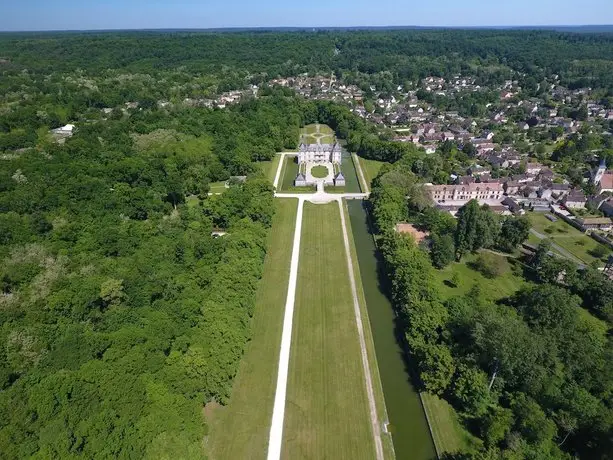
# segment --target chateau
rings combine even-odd
[[[298,153],[298,164],[311,163],[326,163],[341,164],[341,146],[337,143],[332,144],[301,144]]]

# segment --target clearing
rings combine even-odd
[[[509,265],[507,270],[498,277],[491,279],[484,276],[478,271],[471,267],[474,262],[478,258],[478,254],[469,254],[464,255],[461,262],[453,262],[442,270],[434,270],[434,276],[439,281],[440,289],[443,299],[465,295],[477,284],[481,290],[481,297],[485,302],[495,301],[512,295],[527,283],[522,276],[522,272],[514,273],[514,261],[509,258]],[[452,285],[452,279],[456,273],[457,286]],[[504,256],[498,256],[503,264]]]
[[[257,165],[266,177],[273,183],[275,176],[277,169],[279,161],[280,161],[281,155],[274,155],[271,161],[262,161],[257,163]]]
[[[334,458],[375,459],[375,449],[369,414],[369,409],[345,253],[338,202],[325,205],[305,204],[291,353],[285,417],[282,457],[306,459]]]
[[[371,160],[363,158],[358,156],[361,166],[363,172],[366,180],[370,186],[373,180],[377,175],[382,166],[387,163],[375,160]]]
[[[605,248],[607,256],[603,259],[596,257],[594,251],[602,245],[577,229],[560,218],[555,222],[548,220],[543,213],[532,212],[526,214],[530,221],[534,230],[552,241],[584,263],[589,264],[596,260],[600,265],[604,265],[604,261],[610,252],[609,248]],[[537,236],[531,235],[529,242],[537,245],[540,240]]]
[[[216,409],[210,424],[209,449],[210,457],[216,460],[253,459],[266,459],[269,433],[276,386],[278,359],[289,274],[291,251],[297,208],[297,199],[275,200],[276,211],[268,241],[268,251],[265,259],[263,276],[258,289],[252,327],[252,339],[248,344],[233,386],[229,405]]]

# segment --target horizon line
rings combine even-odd
[[[364,25],[342,26],[229,26],[196,28],[192,27],[111,28],[75,29],[44,29],[0,30],[0,34],[21,33],[53,33],[114,32],[140,32],[163,31],[244,31],[291,30],[295,31],[322,30],[361,30],[384,29],[391,30],[414,29],[452,29],[461,30],[476,29],[493,30],[516,29],[528,29],[541,30],[563,28],[575,29],[588,28],[611,28],[613,33],[613,23],[611,24],[539,24],[517,25]]]

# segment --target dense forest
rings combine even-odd
[[[63,145],[50,143],[2,162],[0,185],[0,343],[0,444],[3,458],[66,458],[79,455],[89,458],[163,458],[174,454],[182,458],[201,458],[201,441],[206,431],[200,409],[207,401],[225,402],[244,346],[249,337],[249,321],[265,252],[265,243],[272,216],[272,186],[252,162],[270,157],[274,151],[296,144],[301,115],[294,100],[278,95],[251,101],[227,111],[189,110],[169,115],[146,111],[83,127]],[[220,197],[208,197],[208,182],[227,179],[231,175],[248,175],[247,182],[233,185]],[[210,234],[215,227],[225,229],[229,235],[215,239]],[[251,149],[252,142],[263,149]]]
[[[405,326],[410,356],[417,366],[422,387],[451,401],[483,445],[475,458],[567,458],[576,452],[586,458],[611,456],[611,343],[606,331],[613,318],[613,289],[591,270],[582,272],[549,256],[546,246],[525,263],[528,287],[496,306],[480,301],[477,291],[452,301],[441,299],[430,278],[433,271],[480,249],[510,252],[527,237],[523,219],[500,220],[487,209],[470,204],[456,222],[430,208],[417,182],[445,182],[456,159],[471,155],[448,143],[430,157],[410,144],[398,143],[343,105],[302,100],[292,90],[268,87],[263,83],[279,76],[332,73],[368,92],[371,84],[390,92],[398,85],[409,85],[425,76],[475,75],[480,83],[503,81],[513,75],[534,92],[543,78],[556,72],[568,87],[592,86],[613,97],[613,35],[546,31],[400,30],[396,31],[247,32],[233,33],[163,32],[0,34],[0,414],[0,457],[5,458],[201,458],[206,427],[201,408],[209,401],[226,402],[246,342],[273,212],[272,187],[257,165],[280,150],[296,147],[300,126],[318,121],[330,125],[347,147],[365,158],[388,162],[373,185],[372,210],[393,288],[393,300]],[[261,85],[259,94],[221,110],[184,104],[186,98],[207,98],[252,84]],[[397,221],[413,220],[433,235],[429,253],[389,231]],[[554,155],[583,161],[591,139],[579,135],[556,147]],[[466,112],[493,99],[486,93],[442,104]],[[48,131],[70,122],[78,125],[73,136],[58,144]],[[208,196],[211,182],[230,181],[222,196]],[[484,258],[481,270],[495,273],[495,267]],[[211,232],[221,229],[228,234],[215,239]],[[232,176],[247,176],[246,181],[230,180]]]
[[[576,453],[583,458],[610,458],[613,453],[613,411],[610,400],[613,381],[610,366],[613,347],[608,331],[613,321],[613,284],[592,268],[578,269],[574,263],[553,256],[547,243],[542,243],[533,255],[503,263],[496,252],[511,252],[527,238],[530,224],[524,217],[499,217],[485,205],[481,207],[474,199],[460,210],[456,219],[430,206],[413,171],[415,159],[406,156],[391,166],[384,167],[374,182],[371,198],[373,219],[390,283],[390,294],[404,329],[409,360],[418,373],[418,385],[423,389],[447,399],[460,414],[466,427],[482,443],[472,451],[447,456],[454,459],[533,458],[572,458]],[[513,296],[492,303],[485,301],[477,284],[465,295],[444,299],[434,278],[434,271],[477,251],[481,254],[471,265],[488,278],[496,279],[508,263],[513,262],[517,274],[525,280]],[[392,228],[398,221],[410,221],[431,234],[428,252],[409,236],[396,233]]]

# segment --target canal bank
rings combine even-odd
[[[385,279],[380,272],[382,268],[372,236],[369,231],[366,213],[361,200],[348,200],[347,203],[356,250],[372,333],[382,386],[390,424],[389,429],[391,433],[397,459],[426,460],[436,459],[435,449],[419,395],[411,382],[402,347],[397,339],[398,334],[393,307],[385,294]]]

